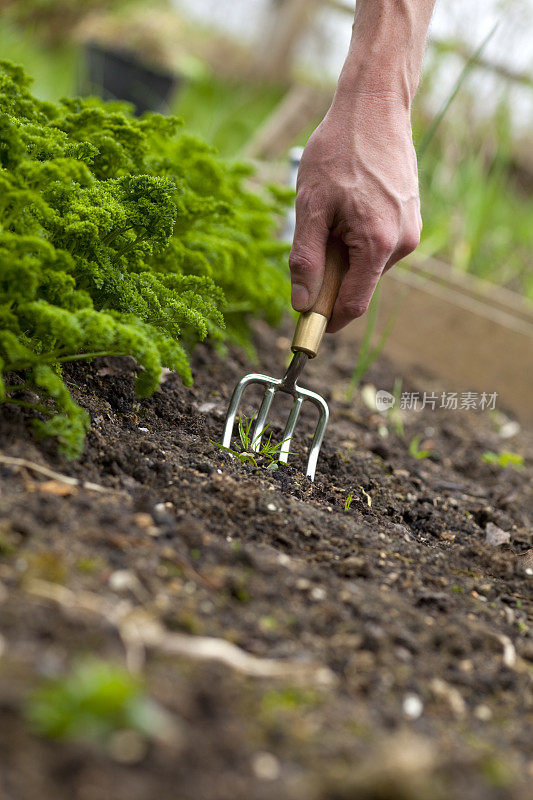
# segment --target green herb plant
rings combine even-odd
[[[503,451],[499,453],[496,453],[492,451],[487,451],[482,454],[482,461],[485,463],[498,466],[500,468],[510,467],[518,471],[523,470],[525,463],[524,457],[522,455],[509,451]]]
[[[282,445],[287,440],[283,440],[277,443],[272,443],[272,432],[270,432],[265,442],[261,442],[258,450],[254,449],[255,443],[259,440],[263,438],[269,426],[268,423],[262,431],[253,436],[252,431],[252,426],[255,416],[248,419],[244,416],[239,416],[238,421],[239,443],[239,449],[230,448],[211,440],[211,443],[218,448],[228,453],[242,463],[250,464],[255,467],[259,467],[258,458],[266,462],[266,469],[273,471],[277,471],[279,464],[278,459]],[[296,453],[288,453],[293,455]]]
[[[192,380],[188,356],[195,343],[207,337],[220,344],[227,339],[250,345],[249,319],[258,313],[274,324],[283,310],[287,278],[284,262],[286,246],[274,240],[275,216],[282,202],[272,195],[261,197],[243,187],[249,170],[244,166],[224,163],[209,146],[181,132],[179,119],[152,114],[136,119],[124,104],[102,104],[94,100],[67,99],[56,105],[39,101],[29,92],[30,81],[20,67],[0,61],[0,401],[32,409],[39,417],[34,423],[38,434],[57,437],[60,449],[68,458],[80,455],[90,418],[73,400],[61,375],[64,363],[107,355],[131,355],[138,363],[136,394],[147,397],[159,387],[162,366],[177,372],[188,386]]]

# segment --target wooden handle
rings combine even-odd
[[[330,236],[326,249],[325,268],[322,285],[316,301],[311,311],[325,316],[328,320],[331,316],[340,288],[343,279],[348,268],[348,257],[347,248],[341,239]]]
[[[338,238],[330,237],[327,244],[323,282],[318,297],[312,309],[300,315],[296,328],[291,348],[295,352],[305,352],[311,359],[316,356],[337,298],[341,284],[348,267],[348,253],[346,245]]]

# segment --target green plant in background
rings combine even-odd
[[[114,732],[129,730],[150,738],[158,738],[171,726],[170,717],[166,711],[147,696],[141,682],[117,665],[96,659],[87,659],[79,662],[68,674],[49,681],[30,696],[25,706],[25,716],[34,732],[44,737],[61,740],[80,740],[106,744]]]
[[[63,44],[68,35],[79,22],[87,15],[102,10],[116,10],[128,4],[132,5],[136,0],[23,0],[2,0],[2,10],[7,20],[13,22],[22,27],[27,27],[38,32],[41,38],[51,44]]]
[[[400,377],[396,377],[394,382],[393,389],[394,404],[387,410],[387,419],[388,423],[393,425],[396,433],[400,438],[404,438],[404,427],[401,408],[401,400],[402,380]]]
[[[418,460],[428,458],[432,454],[431,450],[420,449],[419,445],[422,438],[419,434],[410,441],[409,446],[409,452],[412,457]]]
[[[249,316],[260,313],[271,323],[277,322],[285,305],[286,281],[284,258],[287,248],[274,240],[274,214],[280,207],[279,199],[258,197],[243,187],[248,168],[223,163],[207,145],[178,131],[180,121],[151,114],[136,120],[124,106],[99,104],[95,101],[67,100],[58,105],[38,101],[29,92],[29,81],[21,69],[2,61],[0,77],[0,400],[30,407],[46,418],[35,421],[41,435],[57,436],[62,452],[71,457],[80,454],[89,417],[73,401],[60,374],[63,362],[103,355],[132,355],[138,361],[137,393],[144,397],[158,388],[162,365],[176,371],[188,385],[191,381],[188,352],[199,339],[249,341]],[[9,372],[25,373],[23,380],[6,384],[2,376]],[[26,390],[39,394],[42,400],[27,399]]]
[[[372,340],[377,320],[377,316],[379,304],[379,283],[370,303],[367,315],[367,321],[358,354],[356,363],[346,394],[346,399],[349,400],[353,399],[354,394],[362,379],[381,353],[392,331],[397,315],[397,309],[390,314],[375,346],[371,345]]]
[[[274,109],[283,96],[283,89],[266,84],[225,80],[211,74],[204,74],[190,81],[179,94],[172,108],[173,112],[183,118],[189,130],[214,145],[221,154],[228,157],[235,157],[245,146],[252,137],[258,127]]]
[[[503,469],[503,468],[510,467],[518,471],[522,470],[525,465],[525,461],[522,455],[509,451],[503,451],[499,453],[496,453],[492,451],[487,451],[482,454],[482,461],[488,464],[495,465]]]

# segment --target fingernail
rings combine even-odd
[[[309,298],[309,293],[307,289],[304,285],[297,283],[293,283],[291,287],[291,302],[294,309],[298,311],[306,308],[308,304]]]

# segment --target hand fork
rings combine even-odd
[[[312,309],[299,315],[291,348],[294,355],[282,379],[278,379],[258,373],[251,373],[242,378],[235,387],[229,404],[224,427],[222,445],[230,449],[236,415],[244,390],[253,383],[266,386],[251,438],[251,447],[254,452],[259,452],[267,418],[275,393],[279,391],[292,395],[294,401],[285,426],[282,442],[279,446],[278,462],[287,463],[290,450],[290,445],[303,403],[307,400],[316,406],[319,412],[319,417],[309,452],[306,471],[306,475],[313,481],[319,454],[329,417],[329,411],[326,401],[319,394],[299,386],[297,381],[308,359],[316,356],[332,312],[346,269],[345,248],[341,241],[330,239],[326,251],[325,271],[322,285],[317,299]]]

